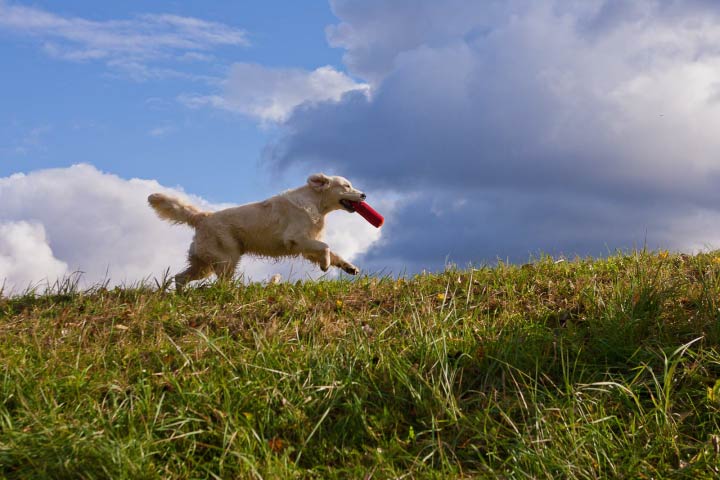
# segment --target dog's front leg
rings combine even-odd
[[[330,251],[331,264],[334,266],[339,268],[351,275],[356,275],[360,272],[359,268],[352,264],[348,262],[334,252]]]
[[[324,272],[328,270],[331,264],[331,253],[328,245],[323,242],[316,240],[302,238],[304,239],[296,239],[286,240],[286,246],[290,251],[291,253],[303,255],[307,259],[317,263]]]

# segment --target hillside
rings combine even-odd
[[[146,287],[79,292],[66,285],[51,294],[0,299],[0,478],[447,478],[717,478],[720,455],[720,255],[712,253],[695,256],[640,252],[596,260],[556,261],[548,256],[525,266],[506,265],[422,275],[402,279],[365,277],[359,279],[271,285],[218,284],[198,287],[180,295]]]

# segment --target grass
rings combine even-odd
[[[57,284],[52,293],[0,299],[0,478],[319,478],[718,478],[720,469],[720,256],[714,253],[693,256],[638,252],[596,260],[555,261],[547,256],[525,266],[506,265],[422,275],[402,279],[366,277],[358,279],[271,285],[214,284],[191,289],[181,295],[146,286],[79,291],[74,283]]]

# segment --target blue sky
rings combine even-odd
[[[191,232],[159,222],[145,204],[147,193],[165,190],[209,209],[260,199],[301,183],[315,170],[344,175],[369,194],[369,201],[387,217],[382,230],[370,229],[357,215],[331,214],[327,243],[369,273],[406,273],[443,269],[447,260],[460,265],[494,263],[498,258],[523,263],[537,254],[599,256],[618,250],[644,247],[690,252],[720,247],[720,49],[720,3],[714,0],[369,0],[202,2],[117,2],[0,0],[0,58],[4,61],[0,84],[0,277],[16,287],[82,270],[89,284],[111,275],[112,282],[135,281],[181,267]],[[247,259],[240,266],[251,278],[262,279],[278,271],[299,276],[318,274],[311,265],[265,263]]]
[[[49,42],[72,43],[45,33],[28,33],[0,28],[0,57],[5,60],[4,73],[0,78],[0,150],[2,157],[0,176],[50,167],[61,167],[83,162],[124,177],[154,178],[166,185],[180,185],[187,190],[215,201],[246,202],[257,198],[276,186],[257,168],[263,146],[274,131],[272,126],[261,126],[255,120],[228,112],[202,108],[190,109],[177,100],[182,94],[203,94],[213,90],[212,79],[221,80],[232,62],[258,63],[270,67],[297,67],[311,70],[324,65],[341,66],[341,50],[328,47],[323,28],[335,20],[327,2],[311,0],[306,2],[256,0],[243,2],[210,1],[204,2],[95,2],[87,1],[41,2],[6,2],[8,6],[28,6],[60,17],[105,22],[121,20],[130,21],[145,14],[172,14],[219,23],[243,32],[247,45],[223,45],[205,52],[215,57],[210,61],[175,61],[171,59],[153,58],[144,63],[150,68],[168,68],[186,75],[212,77],[208,81],[168,76],[161,78],[134,78],[132,73],[109,65],[103,60],[67,61],[47,53],[43,45]],[[199,176],[194,165],[199,161],[218,170],[211,178]],[[178,48],[174,55],[186,53]]]

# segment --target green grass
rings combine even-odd
[[[459,270],[402,279],[375,278],[268,285],[213,284],[189,290],[181,295],[147,287],[78,291],[72,282],[56,285],[54,293],[0,299],[0,478],[360,478],[718,478],[720,461],[720,256],[714,253],[690,256],[640,252],[603,259],[557,262],[547,257],[527,265]]]

